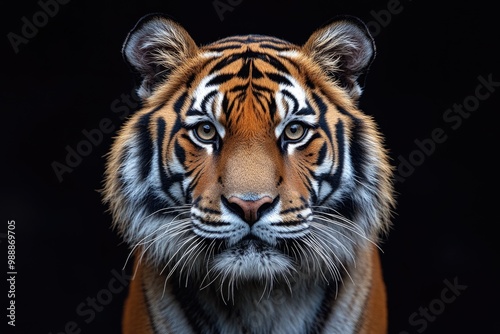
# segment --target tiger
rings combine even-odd
[[[283,334],[306,333],[386,333],[388,329],[387,295],[381,267],[381,245],[391,228],[394,209],[393,171],[384,137],[373,117],[359,108],[366,75],[376,53],[374,40],[363,21],[354,16],[339,16],[315,30],[301,46],[267,34],[232,35],[204,45],[198,44],[178,22],[162,14],[152,14],[141,18],[126,37],[122,50],[125,61],[139,80],[136,88],[142,104],[119,128],[105,157],[102,197],[112,221],[111,226],[128,246],[133,275],[123,309],[121,327],[123,333]]]

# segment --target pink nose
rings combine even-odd
[[[254,201],[248,200],[244,200],[236,196],[232,196],[227,200],[230,205],[231,209],[250,225],[251,225],[257,221],[264,210],[270,207],[273,202],[273,198],[266,196]]]

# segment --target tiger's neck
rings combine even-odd
[[[124,333],[195,333],[220,334],[253,333],[386,333],[385,293],[380,271],[378,254],[375,250],[365,253],[357,262],[357,266],[349,269],[349,276],[345,276],[342,282],[332,282],[328,285],[323,281],[312,282],[307,280],[300,280],[290,285],[275,283],[271,290],[254,282],[236,286],[234,291],[223,291],[229,287],[212,284],[202,289],[191,281],[172,277],[168,281],[154,268],[141,261],[131,286],[125,309],[123,324]]]

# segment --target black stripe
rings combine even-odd
[[[271,93],[275,92],[274,91],[264,86],[259,85],[254,83],[252,83],[252,90],[255,91]]]
[[[195,214],[191,214],[192,221],[193,220],[197,219],[196,220],[200,221],[201,224],[209,226],[218,227],[223,226],[227,226],[231,225],[231,223],[220,221],[209,221],[204,219],[200,216]],[[207,233],[221,234],[225,233],[222,231],[210,231],[203,228],[198,225],[194,225],[196,226],[195,228]]]
[[[331,132],[329,128],[328,122],[326,120],[326,115],[328,107],[326,105],[321,97],[315,93],[312,94],[315,103],[317,106],[319,110],[320,119],[319,120],[319,124],[321,128],[325,133],[327,137],[328,138],[332,138],[331,136]]]
[[[335,141],[337,145],[336,149],[338,153],[338,161],[337,163],[338,167],[334,174],[326,174],[320,175],[325,178],[323,179],[330,183],[332,189],[330,193],[322,200],[324,201],[318,204],[322,205],[331,195],[334,192],[338,189],[340,185],[341,179],[343,173],[345,149],[344,150],[345,142],[345,137],[343,121],[339,120],[336,125],[336,139]]]
[[[185,92],[178,98],[174,104],[174,110],[176,113],[176,119],[171,131],[169,135],[169,142],[172,140],[175,135],[179,132],[182,127],[182,124],[180,116],[181,116],[182,107],[184,106],[185,101],[187,97],[187,92]]]
[[[279,59],[275,57],[268,54],[257,52],[246,52],[252,54],[248,56],[254,56],[252,57],[258,58],[268,63],[278,70],[278,71],[283,73],[290,74],[288,70],[282,63]]]
[[[154,150],[151,135],[149,128],[151,117],[154,111],[153,112],[149,112],[141,116],[135,125],[136,132],[137,146],[139,153],[137,157],[139,161],[139,177],[141,181],[144,181],[150,173]]]
[[[238,72],[237,74],[236,72],[236,76],[240,78],[248,78],[250,74],[250,69],[252,65],[252,60],[246,60],[243,65]]]
[[[282,44],[282,43],[277,45],[275,44],[265,43],[261,43],[259,46],[263,48],[266,48],[278,51],[287,51],[292,50],[291,46],[286,44]]]
[[[150,130],[149,128],[152,115],[157,111],[164,107],[164,102],[140,117],[134,127],[136,131],[137,145],[140,153],[136,156],[139,160],[140,170],[140,174],[139,176],[141,181],[145,180],[150,173],[153,156],[154,149]],[[127,154],[122,155],[122,159],[125,158]],[[124,161],[123,159],[119,165],[123,165]]]
[[[362,144],[362,140],[361,135],[364,130],[363,124],[361,120],[350,115],[353,122],[353,126],[351,131],[350,146],[350,154],[355,177],[357,177],[359,181],[363,182],[368,181],[364,172],[365,161],[365,157],[367,156],[366,148]],[[339,110],[346,114],[348,113],[340,107]]]
[[[192,280],[184,280],[175,273],[169,281],[172,285],[172,293],[181,307],[194,333],[205,334],[216,334],[218,331],[213,319],[205,312],[202,305],[198,299],[199,287],[193,285]],[[184,282],[181,284],[178,282]]]
[[[148,214],[152,214],[157,212],[161,214],[161,210],[169,207],[170,206],[168,202],[157,196],[151,192],[149,190],[144,196],[139,199],[138,205],[139,207],[143,207],[147,210]]]
[[[180,115],[183,106],[187,97],[187,92],[184,92],[176,101],[174,104],[174,110],[176,113]]]
[[[299,103],[296,97],[287,90],[283,89],[282,91],[281,89],[281,93],[293,101],[293,110],[287,110],[288,114],[294,114],[296,113],[298,109]]]
[[[306,221],[302,220],[289,220],[287,221],[271,223],[270,225],[273,226],[283,226],[288,227],[300,225],[304,223]],[[292,234],[300,232],[307,230],[309,230],[310,229],[306,227],[301,230],[287,231],[280,231],[280,235],[287,234]]]
[[[249,85],[248,81],[246,84],[239,85],[235,85],[234,87],[229,90],[229,92],[235,92],[246,91],[248,89]]]
[[[218,92],[217,90],[213,90],[211,91],[203,97],[201,104],[202,111],[206,114],[208,115],[210,110],[212,110],[211,106],[207,107],[207,104],[212,101],[211,100],[214,96],[218,94]]]
[[[211,46],[207,46],[207,50],[217,52],[219,52],[232,49],[237,49],[242,48],[242,44],[238,44],[240,43],[236,44],[230,44],[222,46],[215,46],[217,45]]]
[[[191,88],[192,83],[193,83],[196,76],[196,72],[191,73],[189,76],[188,75],[186,82],[185,80],[185,85],[187,88]],[[185,92],[184,95],[186,94]]]
[[[252,101],[252,104],[256,100],[260,108],[255,108],[257,109],[264,110],[269,109],[271,117],[271,120],[274,120],[275,109],[275,102],[274,105],[274,110],[271,108],[273,108],[269,101],[264,94],[259,94],[261,93],[257,94],[256,94],[255,98],[257,98]],[[267,105],[268,103],[269,108],[266,108],[265,102]]]
[[[289,86],[293,86],[291,82],[283,75],[276,73],[271,73],[267,72],[265,73],[268,78],[278,83],[279,84],[284,84]]]
[[[281,214],[283,215],[291,212],[295,212],[300,211],[305,209],[305,208],[304,204],[303,206],[291,208],[280,211],[280,215]]]
[[[255,66],[254,65],[252,61],[252,78],[254,79],[258,79],[264,77],[264,74]]]
[[[337,212],[344,217],[351,221],[354,221],[357,212],[356,205],[352,197],[351,198],[350,196],[343,199],[341,203],[335,206],[336,213],[337,215]]]
[[[301,145],[296,147],[295,149],[299,151],[302,151],[307,148],[312,141],[316,139],[321,138],[321,135],[317,132],[313,134],[309,140]]]
[[[231,55],[227,57],[225,57],[221,59],[211,68],[210,72],[213,73],[218,72],[218,71],[232,63],[241,59],[241,53],[239,53],[237,54]]]
[[[231,110],[234,103],[234,101],[231,102],[231,105],[229,105],[229,101],[226,94],[224,94],[221,106],[222,106],[222,110],[226,115],[228,119],[231,113]]]
[[[172,177],[168,177],[167,171],[164,166],[163,161],[165,157],[163,157],[163,143],[165,135],[166,127],[166,121],[162,118],[157,118],[157,141],[158,159],[157,163],[161,186],[162,189],[172,202],[176,204],[181,204],[178,198],[177,198],[170,193],[170,187],[173,183]]]
[[[268,108],[270,115],[271,121],[274,121],[275,116],[277,108],[276,102],[275,99],[272,98],[268,99],[264,97],[265,99],[268,103]],[[265,110],[265,108],[262,109]]]
[[[341,107],[337,107],[340,113],[349,117],[352,121],[351,137],[349,142],[350,152],[354,177],[362,183],[368,183],[375,189],[379,188],[379,183],[370,182],[365,173],[366,163],[365,158],[367,155],[367,149],[362,142],[362,135],[365,127],[361,119],[357,118]],[[357,212],[355,204],[352,198],[348,198],[343,201],[339,210],[346,218],[353,220]]]
[[[325,142],[324,142],[321,147],[318,153],[318,158],[317,156],[316,162],[315,164],[319,166],[323,163],[326,157],[327,150],[327,146]]]
[[[217,75],[209,81],[206,85],[207,86],[212,86],[219,85],[226,82],[232,78],[234,78],[235,75],[231,73],[227,74],[221,74]]]
[[[298,110],[295,114],[295,115],[300,116],[315,115],[315,113],[313,109],[309,107],[308,107]]]
[[[235,61],[242,59],[248,59],[252,58],[256,59],[260,59],[274,67],[277,71],[283,73],[290,74],[287,68],[283,64],[280,59],[266,53],[259,52],[250,50],[245,51],[240,53],[233,54],[221,60],[214,65],[211,70],[211,73],[214,73],[227,66]]]
[[[190,108],[186,113],[186,117],[191,116],[204,116],[207,114],[203,112],[195,109]]]
[[[325,288],[323,299],[320,306],[315,319],[312,323],[312,327],[309,328],[306,333],[311,334],[324,333],[325,327],[327,321],[330,317],[333,310],[337,292],[337,287],[342,294],[343,282],[346,275],[344,271],[340,271],[340,278],[335,281],[325,285],[324,290]],[[336,297],[339,299],[339,296]]]
[[[310,75],[305,74],[305,80],[307,87],[311,89],[311,90],[315,89],[315,84],[314,84],[309,76]]]
[[[174,145],[174,149],[175,155],[180,162],[183,166],[185,165],[186,157],[185,151],[183,147],[179,144],[179,141],[175,141]]]
[[[201,211],[207,213],[216,214],[220,214],[222,213],[218,210],[208,208],[204,208],[196,207]]]

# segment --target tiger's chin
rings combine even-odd
[[[277,279],[288,276],[295,271],[293,259],[276,248],[256,239],[244,239],[236,244],[222,251],[214,257],[212,265],[213,270],[219,274],[222,280],[232,280],[237,282],[254,281],[260,281],[266,284]]]

